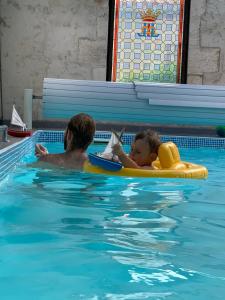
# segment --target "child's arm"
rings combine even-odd
[[[117,155],[119,159],[120,160],[124,167],[131,168],[139,168],[139,166],[130,158],[127,155],[123,150],[120,145],[121,144],[115,144],[113,147],[113,154]]]
[[[40,157],[44,156],[48,154],[48,152],[47,148],[46,148],[40,144],[36,144],[35,147],[35,153],[36,157]]]
[[[47,163],[59,165],[60,164],[61,156],[60,154],[49,154],[47,148],[40,144],[36,144],[35,147],[35,154],[38,159],[38,162],[45,162]]]

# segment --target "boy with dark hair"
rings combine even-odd
[[[137,133],[131,146],[131,150],[128,156],[123,150],[119,144],[114,145],[113,149],[113,153],[118,156],[119,160],[120,160],[124,167],[131,168],[139,168],[152,169],[152,162],[156,160],[158,155],[158,150],[161,143],[160,139],[157,133],[149,129],[138,133]]]
[[[73,116],[70,120],[68,124],[64,138],[64,150],[74,150],[81,149],[86,150],[93,140],[93,139],[95,132],[95,123],[93,119],[88,115],[83,113],[80,113],[80,114]]]
[[[72,117],[69,122],[64,136],[64,148],[65,152],[58,154],[49,154],[46,148],[39,144],[36,144],[35,149],[35,153],[38,158],[39,156],[39,161],[49,163],[61,167],[72,169],[77,169],[81,170],[85,161],[87,160],[86,150],[93,140],[95,132],[95,123],[91,116],[81,113]]]

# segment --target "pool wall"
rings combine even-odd
[[[5,148],[0,150],[0,181],[6,177],[16,166],[26,154],[30,153],[33,150],[34,144],[39,133],[35,133],[32,137],[28,137]]]
[[[0,151],[0,181],[2,180],[12,171],[25,155],[31,153],[34,149],[34,144],[48,142],[48,143],[55,142],[63,142],[64,131],[39,130],[34,133],[32,137],[28,137],[20,141],[1,150]],[[163,142],[172,141],[180,148],[198,148],[203,147],[215,149],[225,149],[225,139],[223,138],[196,137],[189,136],[161,136],[161,139]],[[111,133],[107,131],[97,131],[95,135],[95,141],[106,141],[111,137]],[[135,134],[125,134],[123,138],[125,144],[131,144]]]

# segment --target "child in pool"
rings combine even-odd
[[[131,150],[128,156],[126,153],[125,153],[119,143],[113,146],[113,154],[117,155],[124,167],[131,168],[139,168],[152,169],[152,162],[156,160],[158,155],[158,150],[161,143],[160,139],[157,133],[149,129],[138,133],[137,133],[131,146]]]

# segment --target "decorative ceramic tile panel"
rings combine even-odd
[[[181,57],[183,33],[184,0],[115,0],[115,6],[113,52],[113,60],[112,81],[136,81],[159,82],[166,82],[173,83],[180,82],[181,61]]]

